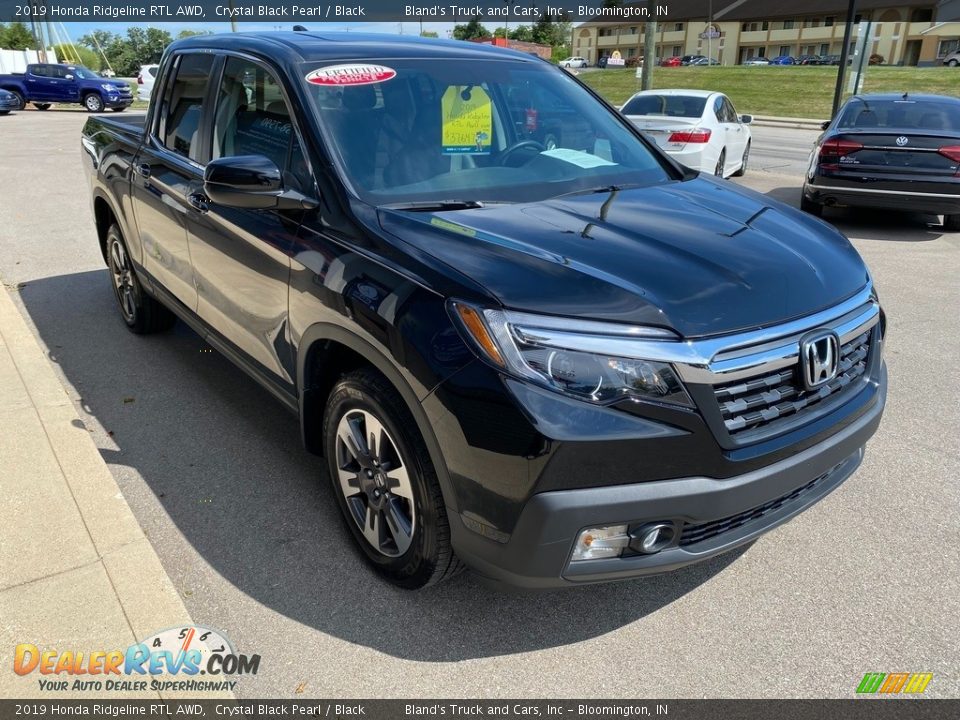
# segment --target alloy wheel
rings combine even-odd
[[[360,529],[367,542],[380,553],[389,557],[399,557],[409,549],[416,527],[415,501],[407,465],[401,456],[396,443],[381,421],[368,411],[356,409],[346,412],[338,423],[336,442],[336,462],[340,490],[344,495],[350,516]]]
[[[124,246],[119,240],[114,240],[111,246],[111,268],[115,290],[120,307],[126,321],[132,324],[136,319],[136,301],[134,283],[132,272]]]

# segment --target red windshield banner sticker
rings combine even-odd
[[[346,86],[374,84],[390,80],[396,76],[396,71],[391,68],[380,65],[364,64],[343,64],[320,68],[311,72],[305,76],[306,81],[312,84],[324,86]]]

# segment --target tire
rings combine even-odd
[[[130,260],[124,240],[118,226],[114,224],[109,229],[107,235],[107,259],[115,295],[122,318],[129,329],[136,334],[152,334],[170,329],[176,321],[176,316],[167,308],[144,292]]]
[[[115,108],[111,108],[111,111],[114,112],[122,112],[127,108],[125,107],[117,107]]]
[[[17,102],[17,106],[14,110],[23,110],[25,106],[25,100],[23,95],[18,91],[14,90],[10,90],[11,94],[16,98]]]
[[[544,138],[543,145],[546,150],[552,150],[558,148],[558,141],[556,135],[552,133],[548,133]]]
[[[718,177],[723,178],[724,174],[725,163],[726,157],[726,151],[727,150],[723,149],[718,159],[718,162],[714,172],[714,175]]]
[[[51,107],[51,103],[33,103],[35,108],[40,111],[46,111]]]
[[[743,154],[741,166],[734,174],[735,177],[742,177],[746,174],[748,167],[748,163],[751,146],[751,142],[748,141]]]
[[[947,64],[948,66],[953,67],[957,67],[960,63],[957,59],[951,59]]]
[[[2,110],[4,111],[0,111],[0,116],[4,116],[8,114],[9,114],[10,111],[6,110]]]
[[[800,209],[804,212],[819,218],[822,217],[823,211],[823,206],[820,204],[808,199],[803,193],[801,199]]]
[[[960,214],[954,214],[952,215],[945,215],[943,226],[945,231],[952,232],[960,232]]]
[[[402,589],[418,589],[447,579],[461,570],[462,565],[453,552],[450,542],[450,529],[438,480],[425,445],[412,416],[401,396],[384,377],[373,369],[365,368],[346,373],[334,387],[325,406],[322,431],[330,481],[344,520],[366,561],[380,576]],[[377,437],[370,448],[371,432]]]
[[[102,112],[104,105],[103,101],[99,94],[95,92],[91,92],[84,96],[83,100],[83,104],[87,111],[93,113],[97,113]]]

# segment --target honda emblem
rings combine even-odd
[[[839,364],[839,339],[836,333],[830,330],[816,330],[801,338],[800,345],[800,364],[804,387],[808,390],[817,389],[836,377]]]

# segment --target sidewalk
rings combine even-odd
[[[820,131],[822,128],[822,123],[829,118],[814,119],[786,117],[766,116],[754,115],[752,124],[764,126],[803,129]]]
[[[57,674],[41,675],[37,669],[22,678],[12,671],[15,645],[28,642],[43,650],[83,652],[122,650],[162,629],[194,624],[50,364],[15,305],[7,287],[0,284],[0,482],[3,492],[0,506],[0,695],[5,698],[158,697],[158,692],[42,692],[37,680],[94,680],[105,676]],[[113,675],[115,680],[128,680],[125,675]]]

